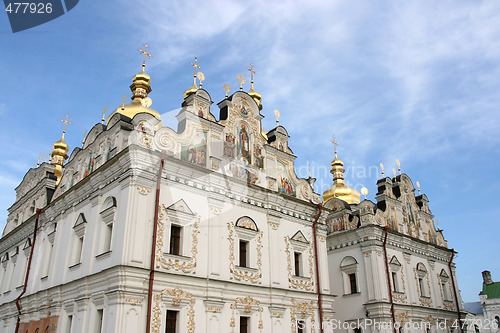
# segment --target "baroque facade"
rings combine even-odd
[[[237,91],[218,103],[219,119],[211,113],[211,96],[198,84],[195,63],[194,85],[184,92],[177,130],[164,126],[158,112],[150,108],[151,79],[144,69],[133,78],[131,103],[119,106],[104,122],[93,127],[80,147],[70,152],[63,135],[54,145],[50,161],[29,170],[16,190],[16,201],[9,209],[9,216],[0,244],[1,266],[0,273],[0,329],[7,332],[154,332],[319,332],[323,321],[323,332],[376,332],[368,320],[406,322],[410,320],[433,322],[432,331],[443,332],[436,323],[455,320],[461,309],[453,262],[453,250],[448,249],[441,231],[435,228],[426,195],[415,196],[412,181],[405,174],[378,180],[377,203],[359,200],[360,194],[343,182],[343,164],[336,154],[331,166],[335,184],[322,197],[314,191],[314,179],[300,179],[295,174],[293,153],[288,144],[289,135],[284,127],[279,125],[268,131],[262,129],[261,98],[252,85],[249,92]],[[333,326],[334,321],[349,323],[340,329]]]

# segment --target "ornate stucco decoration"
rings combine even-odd
[[[260,306],[260,301],[248,296],[245,297],[238,297],[230,306],[232,311],[231,316],[230,322],[231,332],[233,332],[236,326],[235,315],[235,310],[242,310],[245,314],[249,314],[256,310],[259,314],[259,318],[258,327],[260,333],[263,329],[263,322],[262,317],[263,307]]]
[[[302,277],[294,276],[292,272],[292,246],[291,242],[294,241],[287,236],[285,238],[287,259],[288,279],[289,283],[289,287],[295,289],[303,289],[308,291],[312,291],[314,286],[313,277],[313,264],[312,243],[304,243],[308,249],[308,259],[309,273],[309,277]]]
[[[195,329],[195,315],[194,306],[196,302],[191,293],[185,291],[178,287],[171,289],[165,289],[160,293],[154,296],[155,305],[153,307],[152,332],[159,333],[159,329],[161,326],[161,302],[163,297],[166,296],[171,299],[171,306],[178,307],[182,305],[187,305],[188,307],[187,313],[188,317],[188,321],[186,327],[188,333],[194,333]]]
[[[145,195],[149,193],[150,193],[151,189],[138,186],[137,184],[136,187],[140,194]]]
[[[262,241],[263,231],[255,231],[257,234],[257,244],[256,248],[257,256],[257,269],[253,269],[238,267],[235,264],[235,226],[233,222],[229,222],[228,225],[229,234],[227,239],[229,240],[229,262],[230,278],[240,281],[248,281],[254,283],[261,283],[262,273]]]
[[[298,302],[294,299],[291,299],[292,305],[290,312],[291,318],[290,316],[291,322],[291,332],[294,333],[297,331],[296,322],[297,324],[297,319],[305,319],[310,316],[311,318],[311,324],[314,328],[315,319],[314,312],[315,305],[314,307],[314,301],[310,301]]]
[[[191,257],[187,257],[171,255],[163,252],[164,240],[163,240],[165,228],[165,219],[169,213],[169,209],[162,205],[158,217],[158,225],[156,249],[156,266],[170,270],[181,271],[185,273],[196,273],[197,261],[197,255],[198,251],[197,247],[198,243],[199,225],[200,217],[196,213],[192,218],[194,221],[193,228],[191,234],[192,241],[191,242]],[[178,207],[179,211],[187,209],[182,205]]]

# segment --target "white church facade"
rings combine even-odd
[[[412,181],[405,174],[378,180],[377,204],[367,200],[360,202],[359,193],[343,184],[343,163],[336,156],[331,166],[335,185],[322,196],[314,192],[314,179],[300,179],[295,174],[293,153],[288,144],[289,135],[282,125],[268,131],[262,128],[261,97],[252,86],[249,92],[237,91],[218,103],[219,120],[211,113],[211,96],[195,82],[185,93],[177,131],[164,126],[158,113],[149,107],[150,77],[143,70],[133,78],[131,103],[118,106],[105,123],[93,126],[80,148],[71,152],[63,137],[54,144],[51,161],[30,169],[16,190],[16,202],[11,206],[7,223],[0,242],[0,331],[5,332],[245,332],[378,332],[372,322],[431,322],[430,332],[453,332],[439,323],[450,323],[461,315],[461,302],[453,264],[453,251],[449,249],[440,230],[436,230],[425,195],[415,196]],[[349,323],[337,330],[335,322]]]

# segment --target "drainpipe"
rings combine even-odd
[[[324,332],[323,325],[323,318],[322,301],[322,297],[320,284],[319,267],[318,253],[317,244],[317,222],[321,214],[322,210],[322,205],[320,202],[317,206],[319,210],[318,215],[317,215],[313,224],[313,231],[314,237],[313,235],[314,248],[315,264],[316,274],[317,294],[318,304],[319,316],[320,328],[320,332],[322,333]]]
[[[153,235],[152,242],[151,256],[150,267],[149,282],[148,293],[147,316],[146,329],[146,333],[150,333],[151,321],[152,299],[153,290],[153,286],[155,271],[156,247],[157,236],[158,218],[160,207],[159,198],[160,200],[160,194],[161,178],[163,170],[166,153],[164,150],[161,153],[160,167],[158,172],[156,188],[155,206],[154,215]]]
[[[36,211],[36,217],[34,229],[33,243],[31,245],[30,255],[29,257],[26,274],[23,289],[19,296],[16,299],[15,303],[18,310],[18,315],[16,324],[15,333],[19,333],[20,321],[22,312],[21,311],[21,306],[19,302],[23,295],[25,294],[29,277],[29,274],[31,266],[33,254],[34,249],[37,236],[38,225],[39,221],[39,217],[41,210],[42,209],[37,208]]]
[[[385,226],[384,231],[385,229],[385,234],[383,243],[384,253],[385,265],[387,278],[387,282],[389,294],[389,298],[391,305],[391,310],[392,322],[393,332],[396,333],[396,329],[395,325],[396,321],[395,319],[394,304],[392,294],[392,289],[390,279],[389,268],[387,256],[387,250],[386,245],[388,233],[388,226]]]
[[[458,320],[460,332],[464,333],[463,332],[461,317],[461,315],[458,301],[458,297],[456,289],[455,281],[453,273],[451,266],[455,253],[454,249],[451,249],[451,257],[448,263],[448,267],[450,272],[450,276],[454,293],[455,303],[457,311]]]

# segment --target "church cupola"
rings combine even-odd
[[[132,119],[137,113],[147,113],[159,119],[161,118],[158,112],[150,108],[152,102],[148,95],[152,90],[151,87],[151,78],[145,71],[145,62],[147,57],[151,58],[151,54],[146,50],[150,47],[146,44],[144,50],[140,49],[138,50],[144,57],[141,71],[134,76],[132,80],[133,82],[130,86],[132,93],[132,102],[129,104],[125,104],[126,96],[124,98],[121,106],[115,109],[108,118],[108,122],[115,113],[119,113]]]
[[[190,65],[194,67],[194,73],[193,84],[191,87],[184,91],[183,96],[184,100],[185,99],[194,93],[198,90],[198,88],[196,80],[198,76],[200,76],[200,80],[201,82],[204,77],[202,72],[198,73],[198,69],[201,69],[201,65],[200,67],[197,63],[197,57],[195,57],[195,62]],[[201,83],[200,81],[200,85],[201,87]]]
[[[323,193],[323,201],[325,204],[329,200],[333,198],[337,198],[346,202],[349,204],[360,204],[360,193],[356,190],[347,186],[344,180],[344,175],[345,169],[343,168],[344,162],[339,159],[337,155],[337,143],[334,136],[332,141],[335,147],[335,157],[331,164],[331,172],[333,176],[333,185],[327,190]]]
[[[66,114],[66,119],[61,121],[65,124],[64,127],[61,139],[54,143],[51,154],[51,162],[55,167],[54,174],[57,178],[56,182],[56,186],[58,185],[61,179],[65,162],[68,158],[67,152],[69,151],[69,147],[65,141],[64,136],[65,138],[65,131],[66,125],[71,125],[71,121],[70,123],[68,119],[70,117]]]

